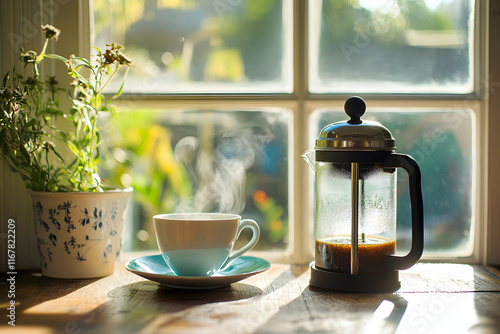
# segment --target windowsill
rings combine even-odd
[[[237,332],[242,333],[264,332],[268,333],[305,332],[325,332],[334,329],[339,332],[393,332],[397,329],[400,333],[430,332],[452,333],[472,330],[476,333],[496,332],[500,326],[500,271],[494,267],[458,264],[438,264],[422,263],[400,273],[402,288],[395,293],[373,294],[350,294],[321,291],[308,285],[310,275],[308,266],[273,263],[268,271],[223,288],[212,290],[179,290],[167,288],[128,272],[122,263],[113,275],[99,279],[81,280],[61,280],[42,277],[38,274],[26,272],[17,274],[15,287],[16,291],[15,327],[8,326],[6,319],[0,325],[0,331],[40,333],[54,333],[62,331],[102,333],[154,333],[158,332],[207,333]],[[5,278],[1,280],[0,295],[7,296],[9,285]],[[2,304],[3,309],[9,304]]]

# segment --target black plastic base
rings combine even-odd
[[[380,292],[394,292],[400,288],[399,273],[398,271],[379,272],[354,275],[332,272],[318,268],[311,262],[311,274],[310,285],[316,287],[329,290],[343,292],[367,293]]]

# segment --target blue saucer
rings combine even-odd
[[[159,283],[168,287],[186,289],[211,289],[226,286],[265,271],[271,267],[269,262],[261,258],[246,256],[242,256],[233,260],[224,268],[211,276],[200,276],[194,277],[180,276],[176,276],[163,259],[161,255],[153,255],[140,257],[130,261],[125,265],[126,269],[133,273],[145,278]]]

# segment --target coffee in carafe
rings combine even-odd
[[[350,236],[340,236],[336,237],[328,237],[320,240],[316,240],[315,245],[315,266],[322,269],[340,273],[350,273],[350,266],[351,244]],[[386,255],[395,254],[395,246],[396,244],[394,240],[389,240],[378,237],[367,237],[363,235],[358,242],[359,266],[358,273],[364,273],[377,272],[384,267]]]

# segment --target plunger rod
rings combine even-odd
[[[358,188],[359,178],[359,163],[351,163],[351,224],[351,252],[350,271],[351,275],[358,275],[359,265],[358,238],[358,216],[359,194]]]

